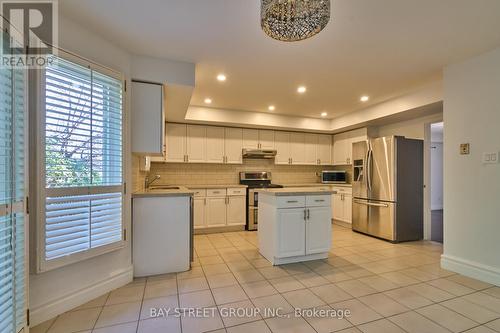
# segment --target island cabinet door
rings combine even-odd
[[[307,255],[311,254],[322,253],[330,251],[331,245],[331,207],[315,207],[313,208],[307,208],[306,233],[306,253]]]
[[[277,234],[276,232],[277,244],[275,257],[280,258],[305,255],[305,208],[294,208],[290,209],[278,209]]]

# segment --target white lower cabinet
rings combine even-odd
[[[226,226],[226,197],[207,197],[206,200],[207,204],[206,211],[207,212],[206,217],[206,226],[211,227]]]
[[[269,194],[259,196],[259,252],[274,265],[327,258],[331,247],[331,233],[332,229],[331,222],[332,215],[330,194],[318,193],[319,194],[303,196],[276,196]]]
[[[333,190],[338,193],[332,195],[332,203],[333,219],[344,222],[348,223],[352,223],[352,189],[344,187],[333,187]]]
[[[278,209],[277,230],[278,245],[276,257],[282,258],[305,255],[305,251],[306,247],[305,242],[306,233],[304,215],[305,217],[305,208],[294,208],[290,209]]]
[[[197,198],[195,197],[193,201],[194,207],[193,206],[193,211],[194,227],[196,228],[200,228],[205,226],[206,206],[206,198]]]
[[[206,229],[216,227],[241,226],[245,226],[246,222],[246,188],[217,188],[215,189],[206,189],[196,190],[194,201],[194,229]]]
[[[245,225],[245,218],[246,214],[244,213],[246,210],[246,196],[227,196],[227,202],[226,215],[227,225]]]

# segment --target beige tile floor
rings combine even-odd
[[[425,333],[454,332],[489,333],[500,332],[500,288],[441,269],[439,263],[442,245],[429,242],[417,242],[393,244],[355,233],[348,229],[335,225],[333,229],[333,247],[329,259],[274,267],[257,252],[257,232],[247,232],[201,235],[195,237],[195,261],[190,272],[138,279],[129,284],[35,327],[31,332],[55,333],[92,332],[96,333],[207,332],[251,333],[270,332],[276,333],[339,332],[391,333],[396,332]],[[202,309],[208,316],[200,317],[171,315],[161,318],[150,318],[150,308],[173,308],[178,307]],[[314,308],[322,309],[349,309],[352,315],[343,319],[313,316],[309,314],[285,316],[298,308]],[[279,308],[281,316],[271,313],[258,315],[250,309]],[[227,316],[228,308],[249,313],[244,316]]]

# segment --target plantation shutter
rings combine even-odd
[[[98,254],[111,247],[121,246],[122,241],[122,216],[123,196],[122,114],[123,102],[122,79],[101,72],[90,65],[86,66],[57,57],[53,64],[47,67],[45,74],[45,211],[44,263],[42,269],[50,269],[79,259]]]
[[[25,217],[24,213],[25,181],[25,100],[26,93],[25,84],[25,71],[21,68],[9,68],[1,65],[0,70],[0,332],[17,332],[24,328],[26,323],[26,290],[25,267],[26,263],[25,248]],[[2,43],[6,43],[8,35],[2,31]],[[2,44],[2,53],[4,49]]]

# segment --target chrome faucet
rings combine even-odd
[[[158,173],[153,180],[149,181],[149,177],[147,176],[146,175],[144,184],[145,190],[148,190],[151,184],[157,180],[161,178],[161,177]]]

